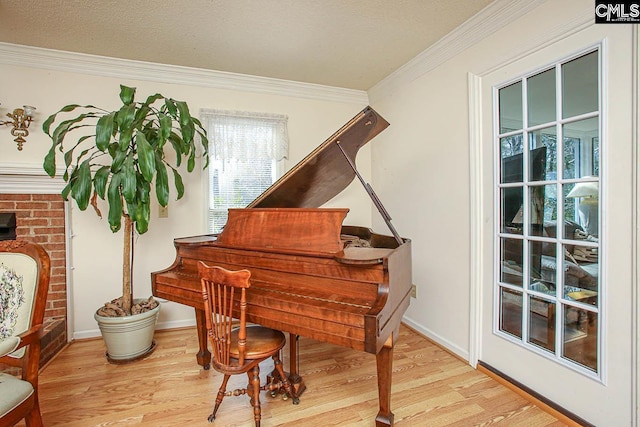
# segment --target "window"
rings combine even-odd
[[[244,208],[276,181],[284,169],[284,161],[288,154],[287,116],[280,115],[210,110],[203,110],[201,114],[203,125],[207,130],[210,143],[209,151],[210,159],[208,171],[208,231],[218,234],[226,223],[228,208]]]
[[[597,376],[601,370],[601,297],[605,288],[600,281],[600,227],[599,223],[600,157],[600,95],[599,50],[594,50],[527,75],[496,88],[496,179],[496,276],[494,298],[494,329],[497,334],[530,349],[591,376]]]

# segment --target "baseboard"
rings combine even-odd
[[[195,319],[188,319],[186,320],[173,321],[163,322],[158,322],[155,329],[156,331],[160,330],[179,329],[192,327],[196,326]],[[84,340],[96,338],[101,337],[101,333],[99,329],[89,329],[91,330],[78,331],[74,332],[72,340]]]
[[[425,328],[408,317],[404,315],[402,322],[413,330],[432,341],[445,350],[451,353],[455,356],[467,362],[469,361],[469,351],[461,347],[437,334],[432,331]]]
[[[483,373],[537,406],[538,407],[556,418],[570,427],[595,427],[594,425],[565,409],[531,389],[485,363],[478,360],[477,370]]]
[[[156,325],[156,330],[182,329],[196,326],[196,322],[194,317],[194,319],[189,319],[176,321],[158,322]]]

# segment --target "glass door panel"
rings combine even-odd
[[[503,238],[501,241],[501,267],[500,282],[510,284],[516,286],[522,286],[523,268],[523,239],[507,238]]]
[[[564,329],[562,343],[563,341],[563,348],[562,353],[564,358],[568,359],[595,372],[597,371],[598,353],[597,342],[598,344],[598,313],[573,306],[564,305],[563,316],[563,321]]]
[[[562,81],[562,117],[567,118],[599,110],[599,98],[598,51],[580,57],[561,65]]]
[[[569,360],[591,371],[597,369],[598,351],[591,343],[598,335],[599,293],[602,287],[599,281],[599,152],[598,52],[594,51],[529,76],[498,90],[500,122],[501,134],[496,135],[500,154],[498,192],[500,198],[499,239],[500,248],[498,298],[499,331],[521,339],[521,344],[558,360]],[[576,344],[582,336],[589,336],[587,347]],[[561,118],[557,111],[556,105],[563,105]],[[562,325],[562,336],[558,337],[556,331]],[[516,117],[517,113],[524,114],[520,121]],[[558,86],[556,76],[563,76]],[[562,313],[562,318],[557,320],[556,313]]]
[[[522,82],[518,82],[503,88],[499,92],[500,103],[499,111],[500,133],[505,133],[523,128],[522,107]]]
[[[557,179],[557,135],[556,126],[535,130],[529,132],[529,142],[530,154],[529,158],[530,170],[529,180],[534,181],[553,180]]]
[[[500,299],[500,330],[518,338],[522,338],[522,316],[523,302],[522,293],[509,289],[501,288]]]
[[[555,349],[555,302],[534,296],[529,296],[529,317],[528,321],[529,329],[529,342],[546,350],[553,352]]]
[[[555,89],[556,91],[555,67],[546,71],[533,76],[527,79],[527,96],[528,118],[528,126],[530,127],[554,121],[556,117]]]

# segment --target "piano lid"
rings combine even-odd
[[[353,164],[359,149],[387,127],[389,123],[370,107],[367,107],[358,114],[289,171],[246,207],[251,208],[310,208],[319,207],[334,197],[347,187],[356,176],[356,172],[345,156],[349,156]]]

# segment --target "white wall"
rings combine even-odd
[[[130,64],[135,79],[126,77],[128,63],[114,62],[104,59],[10,46],[0,44],[0,113],[27,103],[37,107],[37,116],[22,152],[17,151],[8,129],[0,128],[0,168],[9,169],[18,165],[39,168],[51,143],[40,128],[47,116],[69,103],[90,104],[110,109],[119,108],[119,83],[135,87],[141,98],[157,92],[187,102],[194,116],[201,108],[251,111],[286,114],[289,118],[290,153],[287,168],[294,165],[357,113],[366,106],[366,93],[270,80],[251,79],[249,90],[231,81],[232,90],[216,87],[206,79],[215,80],[218,76],[188,69],[182,70],[175,67],[150,66],[147,77],[134,73],[137,63]],[[74,338],[96,336],[100,333],[93,318],[94,311],[105,302],[120,295],[123,233],[111,234],[106,219],[108,209],[102,204],[104,219],[100,220],[90,208],[83,213],[71,202],[70,209],[72,238],[70,248],[71,267],[69,276]],[[134,278],[134,297],[147,297],[150,293],[150,273],[167,267],[175,260],[174,238],[204,233],[203,181],[199,171],[184,177],[186,190],[182,200],[170,202],[168,219],[157,218],[157,210],[153,211],[149,232],[137,238],[135,249]],[[359,183],[355,183],[329,204],[352,209],[344,223],[371,226],[370,201]],[[175,303],[165,303],[161,312],[158,328],[195,324],[193,310]],[[370,148],[364,146],[356,160],[362,174],[370,180]],[[12,58],[27,54],[43,57],[32,66],[12,65]],[[104,72],[80,64],[81,72],[75,72],[72,60],[104,63]],[[187,84],[179,72],[196,75],[195,84]],[[176,84],[165,76],[177,72]]]
[[[372,106],[392,124],[372,147],[373,184],[387,206],[400,234],[413,240],[413,279],[417,287],[417,298],[413,299],[405,317],[408,323],[464,358],[469,358],[470,320],[470,211],[470,180],[469,103],[468,80],[470,72],[479,73],[535,49],[546,31],[555,31],[558,23],[564,22],[566,26],[582,25],[583,20],[593,20],[593,4],[584,0],[571,0],[560,6],[551,2],[529,2],[529,9],[524,16],[503,17],[504,23],[487,23],[495,30],[488,33],[482,23],[499,10],[487,9],[485,15],[473,18],[476,22],[468,25],[465,31],[450,34],[446,43],[433,53],[426,51],[420,61],[415,60],[369,91]],[[382,228],[378,217],[373,215],[374,228]],[[521,7],[514,2],[495,2],[512,7]],[[447,43],[456,53],[447,55]],[[548,29],[540,23],[550,16],[554,19],[547,19]],[[517,18],[521,21],[513,25],[508,25]],[[526,30],[519,30],[521,25],[527,25]]]

